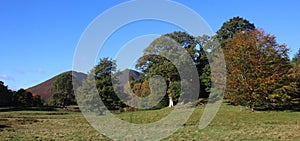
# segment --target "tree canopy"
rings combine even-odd
[[[72,78],[72,74],[68,73],[63,73],[53,82],[52,87],[52,88],[56,93],[53,94],[50,99],[50,105],[52,105],[64,107],[70,105],[75,105],[76,103],[75,95],[74,94]]]
[[[295,97],[298,91],[296,79],[296,76],[289,61],[287,53],[289,49],[284,45],[277,44],[274,36],[267,34],[262,30],[253,30],[251,31],[239,32],[227,40],[225,46],[227,46],[224,51],[225,52],[227,69],[227,88],[225,96],[232,104],[249,106],[251,108],[257,107],[272,108],[272,109],[276,108],[287,107],[291,105],[293,97]]]
[[[27,91],[23,89],[19,89],[18,91],[15,91],[8,89],[8,87],[4,85],[4,82],[0,81],[0,107],[3,106],[18,106],[27,107],[42,106],[43,104],[39,95],[33,94],[32,93]]]
[[[255,29],[255,25],[252,23],[251,23],[246,19],[242,18],[238,16],[230,19],[227,22],[223,23],[222,27],[217,31],[216,36],[216,37],[219,41],[222,47],[226,47],[224,45],[224,40],[225,42],[228,38],[232,38],[235,33],[253,30]]]
[[[116,64],[114,60],[107,58],[102,58],[98,64],[88,73],[88,75],[87,79],[83,81],[82,86],[80,86],[77,90],[77,95],[80,100],[80,105],[84,105],[85,110],[98,113],[99,114],[104,114],[106,108],[109,110],[117,110],[122,107],[124,107],[124,105],[117,95],[116,96],[115,89],[116,91],[120,90],[118,88],[114,89],[113,82],[118,83],[116,77],[117,73],[116,68]],[[100,101],[101,99],[102,103]]]
[[[289,50],[285,44],[277,44],[275,36],[267,34],[262,30],[256,29],[253,23],[251,23],[246,19],[239,17],[234,17],[224,23],[215,36],[208,36],[206,35],[195,37],[185,32],[178,31],[166,34],[154,40],[144,51],[144,55],[136,62],[136,69],[142,72],[146,76],[141,79],[134,80],[130,78],[128,83],[121,88],[115,88],[111,82],[119,83],[116,78],[119,74],[115,61],[107,58],[102,58],[99,63],[91,71],[88,78],[79,89],[81,93],[95,93],[89,88],[93,88],[91,79],[95,79],[97,92],[108,109],[117,109],[121,107],[125,107],[124,103],[117,97],[116,92],[124,91],[126,93],[133,93],[139,97],[146,97],[151,96],[152,90],[151,88],[157,86],[166,87],[164,96],[155,107],[162,108],[168,106],[172,107],[180,102],[186,102],[179,98],[182,95],[191,95],[193,89],[200,87],[200,91],[197,98],[207,98],[215,94],[220,94],[218,88],[223,88],[224,84],[220,84],[226,80],[223,76],[227,75],[225,97],[231,104],[247,106],[251,109],[255,108],[276,109],[281,108],[285,109],[297,104],[296,100],[300,98],[299,94],[300,82],[299,75],[300,77],[300,53],[296,54],[292,61],[289,60],[288,55]],[[189,66],[182,69],[188,72],[191,66],[196,66],[198,73],[198,78],[193,77],[189,80],[183,80],[177,66],[182,66],[188,62],[181,58],[180,48],[186,50],[192,62]],[[93,96],[85,96],[86,103],[91,103],[98,106],[100,110],[105,105],[97,105],[96,98],[94,94]],[[195,80],[200,81],[199,86],[190,87],[189,90],[182,93],[182,85],[196,83]],[[154,85],[151,79],[160,76],[160,81]],[[225,59],[221,60],[224,56],[217,53],[224,53]],[[140,104],[134,102],[137,99],[132,99],[133,104]],[[212,86],[217,89],[211,89]],[[160,92],[165,89],[159,89]]]

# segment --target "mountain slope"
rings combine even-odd
[[[49,100],[53,93],[54,95],[55,91],[51,91],[51,89],[52,85],[59,76],[66,73],[68,74],[72,74],[76,81],[80,83],[80,85],[85,78],[86,80],[87,75],[86,74],[74,71],[68,71],[55,76],[54,77],[39,84],[35,86],[31,87],[25,90],[35,94],[37,94],[41,96],[41,99],[45,100]]]

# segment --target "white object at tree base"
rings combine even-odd
[[[170,95],[169,100],[169,106],[167,107],[173,107],[174,106],[172,97]]]

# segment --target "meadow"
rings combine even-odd
[[[174,134],[162,140],[212,140],[300,140],[300,112],[288,111],[256,111],[252,112],[240,106],[234,106],[223,103],[215,118],[209,126],[202,130],[198,129],[198,123],[204,109],[204,106],[197,107],[196,109],[188,121]],[[111,140],[92,128],[80,112],[73,112],[61,110],[50,111],[36,110],[23,110],[7,111],[3,110],[0,113],[0,139],[3,140],[81,140]],[[117,114],[115,115],[124,120],[135,123],[147,123],[159,120],[162,117],[166,116],[172,109],[170,108],[165,108],[160,110],[125,112]]]

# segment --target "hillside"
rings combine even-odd
[[[119,77],[119,83],[125,85],[123,84],[127,83],[128,80],[132,80],[143,79],[145,78],[145,74],[141,73],[143,72],[137,72],[139,71],[128,69],[126,69],[120,72],[121,75]],[[128,76],[129,74],[129,78],[126,78],[126,76]]]
[[[31,93],[40,95],[43,100],[49,100],[49,99],[54,92],[55,91],[51,91],[51,87],[53,83],[61,74],[63,74],[67,73],[72,74],[79,83],[82,83],[83,80],[86,79],[87,75],[86,74],[74,71],[68,71],[55,76],[50,79],[43,82],[39,84],[34,86],[27,89],[25,90],[30,92],[32,92]]]
[[[78,82],[81,84],[83,80],[84,80],[87,78],[87,74],[82,73],[74,71],[69,71],[57,75],[53,77],[52,78],[34,86],[27,89],[25,90],[30,92],[41,96],[41,99],[48,101],[52,95],[53,93],[54,95],[55,91],[51,91],[51,87],[53,83],[59,76],[65,73],[68,73],[73,75],[77,81]],[[129,74],[129,75],[132,79],[136,79],[141,78],[141,80],[144,76],[144,74],[138,72],[133,70],[129,70],[127,69],[122,71],[123,77],[122,75],[120,80],[122,85],[123,84],[126,83],[122,81],[126,80],[128,79],[125,79],[126,74],[130,73]]]

